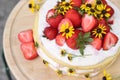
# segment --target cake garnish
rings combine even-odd
[[[90,32],[84,33],[80,32],[78,38],[76,39],[77,45],[76,46],[78,47],[81,54],[81,55],[85,55],[84,54],[85,45],[86,45],[93,41],[93,39],[91,37],[91,33]]]
[[[55,71],[57,72],[58,76],[62,76],[63,74],[62,70],[57,69],[59,70]]]
[[[49,63],[49,62],[43,59],[43,63],[46,65],[50,64]]]
[[[70,75],[74,75],[76,73],[75,69],[71,68],[68,69],[68,74]]]
[[[35,47],[38,48],[39,48],[39,46],[38,42],[34,42]]]
[[[106,71],[105,69],[103,73],[104,77],[103,75],[102,80],[112,80],[112,78],[110,74],[106,72]]]
[[[73,55],[72,54],[68,54],[68,60],[71,61],[72,61],[73,57]]]
[[[103,38],[103,37],[106,33],[107,27],[106,29],[105,25],[101,24],[99,24],[97,28],[93,29],[92,34],[93,35],[97,38]]]
[[[67,54],[66,50],[64,49],[61,50],[61,55],[64,56]]]
[[[90,80],[90,75],[91,74],[87,73],[83,76],[86,76],[84,77]]]
[[[56,10],[57,14],[60,14],[65,15],[65,14],[68,10],[73,8],[72,5],[74,3],[70,2],[72,1],[66,2],[66,0],[61,0],[61,2],[58,2],[56,6],[53,8]]]

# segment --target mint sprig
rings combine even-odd
[[[84,33],[80,32],[77,39],[76,38],[77,45],[76,45],[78,49],[79,47],[79,50],[82,56],[84,55],[84,53],[85,45],[86,45],[93,41],[93,39],[91,37],[91,33],[89,32],[82,34]]]

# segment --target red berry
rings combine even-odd
[[[51,40],[55,39],[58,33],[58,30],[56,28],[50,27],[46,27],[43,32],[46,38],[49,38],[47,39]]]
[[[77,49],[77,45],[76,38],[77,40],[79,33],[82,31],[80,30],[75,30],[75,32],[72,37],[71,37],[67,39],[66,38],[66,43],[68,46],[69,47],[72,49]]]
[[[118,38],[115,34],[111,33],[113,32],[109,32],[105,35],[103,43],[103,48],[104,50],[108,50],[112,47],[115,46],[116,42],[117,44]]]
[[[93,17],[95,16],[91,16],[87,14],[86,13],[82,19],[82,28],[84,32],[89,32],[90,31],[95,27],[96,27],[97,20]]]
[[[57,35],[55,40],[57,45],[62,46],[64,45],[65,41],[65,36],[62,36],[62,34],[59,34]]]
[[[111,10],[107,12],[111,15],[109,16],[112,17],[114,13],[114,9],[109,5],[107,5],[107,9],[108,8]]]
[[[100,50],[102,46],[102,39],[96,38],[95,37],[91,43],[90,43],[95,49]]]
[[[50,10],[49,10],[46,16],[46,21],[52,26],[50,27],[57,28],[58,28],[58,25],[63,18],[63,16],[61,14],[55,15],[55,11],[56,10],[52,9]]]
[[[31,60],[37,57],[38,55],[33,42],[27,42],[29,43],[25,43],[21,44],[21,49],[25,58],[25,59],[30,60]]]
[[[20,41],[20,42],[24,43],[29,42],[33,42],[33,31],[31,30],[26,30],[24,31],[23,31],[18,34],[18,38]]]
[[[71,5],[75,7],[80,7],[82,3],[82,0],[72,0],[73,4]]]
[[[81,16],[76,10],[72,9],[70,10],[65,14],[65,18],[66,18],[70,19],[74,27],[76,28],[80,27],[82,18]]]

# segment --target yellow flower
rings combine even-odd
[[[72,6],[73,2],[71,0],[68,2],[64,1],[62,2],[62,6],[64,6],[66,10],[72,9],[73,7]]]
[[[106,34],[105,30],[106,31],[107,30],[105,26],[103,24],[99,24],[97,28],[95,28],[92,32],[92,36],[93,34],[96,38],[99,37],[97,38],[102,38],[104,34]]]
[[[68,38],[72,37],[73,33],[74,35],[74,30],[73,26],[72,26],[68,23],[64,24],[62,24],[60,31],[61,33],[62,31],[62,36],[65,36],[68,40]]]
[[[85,3],[86,4],[82,4],[80,8],[80,9],[85,11],[86,13],[89,9],[90,11],[90,8],[93,6],[91,4]]]
[[[58,70],[56,71],[58,75],[58,76],[62,76],[63,74],[62,70]]]
[[[40,9],[40,5],[39,4],[35,4],[35,1],[34,0],[30,0],[29,4],[28,5],[29,8],[32,13],[34,13]]]
[[[102,9],[104,5],[102,4],[101,0],[97,0],[96,3],[96,9],[101,11],[101,9]]]
[[[112,9],[108,8],[107,7],[106,5],[102,5],[100,6],[102,7],[98,8],[100,12],[99,11],[100,15],[100,18],[109,18],[110,17],[110,13],[108,12]]]
[[[89,8],[91,9],[86,12],[90,15],[94,15],[93,16],[97,17],[97,11],[93,8]]]
[[[112,80],[112,79],[111,75],[106,72],[106,71],[105,69],[103,73],[104,75],[102,79],[103,80]]]
[[[76,73],[75,69],[71,68],[69,68],[68,71],[68,75],[74,75]]]
[[[64,15],[67,11],[64,6],[62,6],[57,9],[57,13],[60,14]]]

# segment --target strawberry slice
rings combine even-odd
[[[67,39],[66,38],[66,43],[68,46],[69,47],[72,49],[77,49],[77,45],[76,38],[77,40],[79,33],[82,31],[80,30],[75,30],[75,32],[72,37],[71,37]]]
[[[84,32],[89,32],[90,31],[95,27],[96,27],[97,20],[92,16],[91,16],[87,14],[86,13],[82,19],[82,28]]]
[[[82,0],[72,0],[73,4],[71,5],[75,7],[80,7],[82,3]]]
[[[74,27],[75,28],[76,28],[80,27],[82,18],[81,16],[76,10],[72,9],[66,12],[68,13],[65,14],[65,18],[66,18],[70,19]]]
[[[111,17],[107,20],[108,24],[113,24],[114,22],[114,17],[113,16]]]
[[[59,34],[57,35],[55,40],[57,45],[62,46],[64,45],[65,41],[65,36],[62,36],[62,34]]]
[[[106,25],[107,23],[105,19],[103,18],[101,19],[99,19],[98,22],[100,24]]]
[[[58,28],[58,25],[63,18],[64,17],[60,14],[56,15],[55,12],[55,10],[54,9],[50,9],[47,14],[46,17],[46,21],[54,28]]]
[[[69,26],[67,27],[73,26],[72,22],[67,18],[64,18],[64,20],[63,18],[59,24],[58,28],[59,32],[61,30],[61,26],[64,25],[68,24]]]
[[[90,43],[95,49],[100,50],[102,46],[102,39],[98,38],[94,38],[92,42]]]
[[[27,42],[29,43],[25,43],[21,44],[21,49],[25,58],[25,59],[30,60],[31,60],[37,57],[38,55],[33,42]]]
[[[46,27],[43,32],[46,38],[50,40],[51,40],[55,39],[58,33],[58,30],[57,29],[50,26],[51,27]]]
[[[109,32],[105,35],[103,43],[103,50],[108,50],[112,47],[115,46],[116,42],[117,44],[118,38],[115,34],[111,33],[113,32]]]
[[[23,31],[18,34],[18,38],[20,41],[20,42],[24,43],[29,42],[33,42],[33,31],[31,30],[26,30],[24,31]]]

